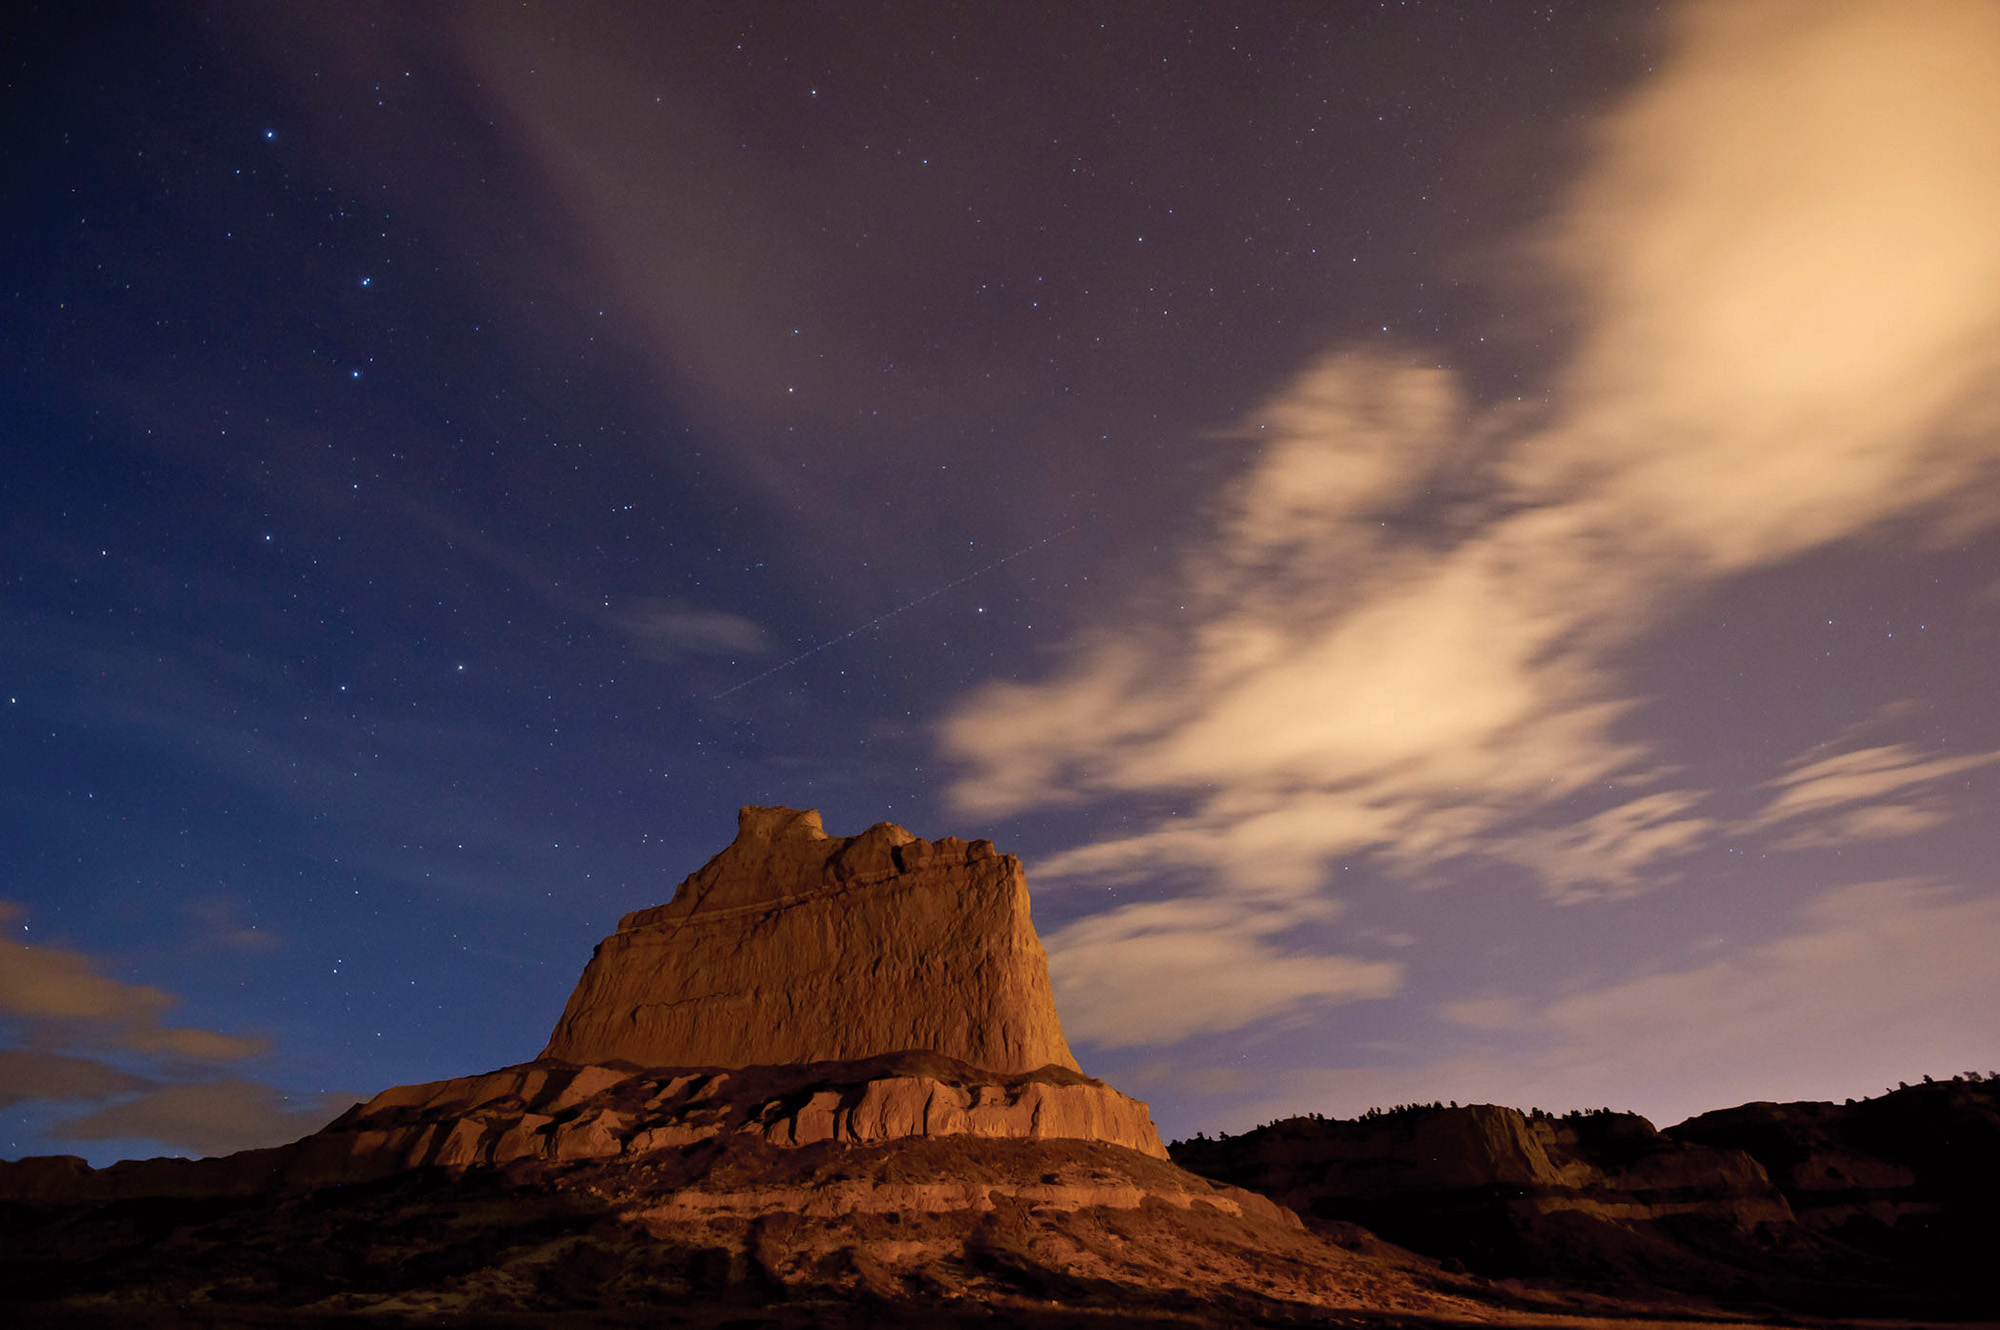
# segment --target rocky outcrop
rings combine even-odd
[[[1494,1318],[1474,1281],[1444,1277],[1403,1253],[1354,1252],[1317,1238],[1269,1200],[1182,1172],[1170,1163],[1097,1142],[930,1137],[846,1148],[780,1148],[750,1133],[632,1159],[522,1160],[498,1169],[424,1170],[299,1197],[125,1203],[59,1213],[0,1209],[0,1324],[100,1326],[363,1326],[764,1325],[774,1330],[986,1327],[1352,1325],[1365,1322],[1473,1324]]]
[[[47,1203],[154,1197],[243,1196],[373,1180],[425,1166],[460,1170],[530,1160],[633,1159],[718,1138],[749,1138],[787,1149],[827,1142],[849,1146],[939,1137],[1099,1141],[1165,1160],[1165,1151],[1145,1105],[1077,1072],[1054,1067],[1008,1076],[984,1072],[936,1054],[898,1054],[857,1063],[731,1069],[648,1070],[539,1061],[478,1075],[388,1089],[293,1145],[205,1160],[162,1159],[124,1162],[97,1171],[71,1156],[0,1163],[0,1199]]]
[[[1488,1104],[1459,1108],[1416,1108],[1350,1121],[1309,1117],[1286,1119],[1237,1137],[1176,1143],[1175,1156],[1246,1178],[1263,1191],[1289,1190],[1305,1203],[1323,1199],[1365,1200],[1502,1187],[1522,1191],[1659,1196],[1661,1207],[1727,1202],[1733,1222],[1744,1227],[1791,1220],[1789,1210],[1760,1165],[1746,1153],[1669,1140],[1638,1115],[1608,1113],[1531,1118],[1513,1109]]]
[[[850,1061],[913,1049],[935,1053],[998,1073],[1020,1073],[1048,1066],[1077,1069],[1055,1012],[1044,952],[1030,923],[1028,893],[1019,861],[982,841],[925,841],[887,822],[849,838],[827,836],[815,811],[746,807],[734,842],[681,884],[670,903],[628,914],[596,950],[541,1056],[576,1063],[628,1062],[637,1067],[735,1066]]]
[[[1845,1102],[1753,1103],[1699,1115],[1666,1131],[1675,1140],[1744,1151],[1759,1160],[1788,1198],[1803,1224],[1825,1231],[1886,1226],[1942,1213],[1962,1202],[1990,1209],[1990,1199],[2000,1188],[2000,1082],[1956,1079],[1904,1087],[1873,1099]]]
[[[1197,1172],[1256,1190],[1321,1222],[1358,1223],[1398,1243],[1491,1275],[1561,1277],[1709,1292],[1732,1290],[1747,1279],[1787,1277],[1800,1250],[1811,1245],[1762,1167],[1747,1153],[1668,1139],[1635,1114],[1591,1113],[1557,1119],[1490,1105],[1410,1108],[1357,1120],[1287,1119],[1234,1138],[1177,1142],[1172,1151],[1177,1162]]]
[[[1700,1115],[1666,1130],[1673,1140],[1747,1152],[1767,1170],[1804,1227],[1932,1291],[1935,1303],[1969,1314],[1992,1315],[2000,1304],[1989,1283],[1980,1276],[2000,1240],[2000,1079],[1957,1077],[1902,1087],[1875,1098],[1837,1104],[1829,1102],[1754,1103]]]
[[[340,1118],[320,1135],[344,1143],[343,1156],[374,1161],[385,1171],[428,1165],[463,1167],[524,1159],[569,1159],[635,1156],[723,1136],[750,1136],[786,1149],[826,1142],[859,1145],[922,1137],[966,1136],[999,1139],[1088,1139],[1119,1145],[1160,1159],[1167,1156],[1144,1105],[1082,1074],[1054,1068],[1009,1076],[988,1073],[937,1055],[901,1054],[855,1063],[736,1069],[653,1070],[636,1074],[620,1068],[539,1062],[478,1076],[387,1090]]]

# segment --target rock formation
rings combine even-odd
[[[308,1327],[413,1325],[463,1327],[678,1326],[694,1330],[753,1325],[776,1330],[1137,1327],[1355,1326],[1396,1310],[1395,1324],[1477,1324],[1484,1290],[1402,1253],[1357,1253],[1319,1240],[1270,1201],[1100,1141],[937,1138],[779,1149],[757,1135],[734,1134],[641,1157],[521,1160],[498,1168],[426,1169],[304,1195],[118,1202],[94,1207],[0,1206],[0,1324],[85,1327]]]
[[[744,807],[735,843],[683,882],[670,903],[628,915],[594,953],[547,1048],[536,1061],[488,1073],[386,1090],[300,1142],[216,1159],[127,1161],[97,1170],[70,1156],[0,1164],[0,1201],[120,1200],[141,1197],[233,1197],[373,1180],[420,1167],[492,1167],[520,1161],[638,1158],[724,1136],[789,1148],[939,1137],[1098,1141],[1162,1159],[1167,1155],[1145,1105],[1079,1072],[1061,1032],[1019,862],[983,841],[923,841],[885,822],[854,838],[828,837],[815,811]]]
[[[1857,1106],[1760,1104],[1698,1118],[1662,1134],[1632,1114],[1532,1115],[1492,1106],[1412,1108],[1350,1122],[1295,1118],[1237,1137],[1162,1146],[1144,1105],[1079,1072],[1061,1034],[1019,864],[984,842],[923,841],[884,823],[855,838],[829,838],[812,812],[747,807],[735,843],[683,883],[670,904],[628,915],[596,951],[541,1058],[493,1072],[386,1090],[300,1142],[213,1159],[126,1161],[98,1170],[70,1156],[0,1162],[0,1323],[315,1325],[379,1316],[435,1324],[572,1324],[588,1308],[630,1325],[667,1303],[715,1326],[754,1308],[770,1326],[1017,1324],[1352,1324],[1384,1315],[1427,1323],[1517,1320],[1526,1312],[1631,1313],[1703,1311],[1683,1295],[1850,1315],[1991,1316],[1984,1262],[2000,1239],[2000,1083],[1929,1084]],[[1567,1283],[1494,1291],[1487,1274],[1552,1276]]]
[[[1705,1114],[1661,1132],[1633,1113],[1592,1112],[1556,1118],[1488,1105],[1405,1108],[1356,1120],[1289,1118],[1234,1137],[1176,1142],[1170,1151],[1176,1163],[1291,1206],[1328,1236],[1358,1223],[1394,1242],[1487,1275],[1572,1281],[1602,1288],[1774,1303],[1822,1314],[1991,1316],[2000,1304],[1982,1272],[2000,1237],[2000,1081],[1960,1080],[1913,1086],[1860,1103],[1761,1103]]]
[[[1027,889],[1019,861],[985,841],[925,840],[884,822],[855,837],[830,837],[814,811],[745,807],[734,842],[681,884],[670,903],[628,914],[596,950],[541,1056],[576,1063],[628,1062],[637,1067],[724,1067],[855,1060],[912,1050],[936,1053],[991,1072],[1013,1074],[1051,1066],[1077,1070],[1055,1012],[1045,955],[1030,923]]]
[[[1974,1076],[1910,1085],[1859,1102],[1761,1102],[1702,1114],[1665,1131],[1678,1141],[1744,1151],[1765,1167],[1804,1228],[1851,1252],[1850,1265],[1888,1269],[1931,1290],[1932,1306],[1968,1315],[1991,1316],[2000,1311],[2000,1298],[1983,1272],[2000,1240],[2000,1078]]]
[[[990,1139],[1095,1139],[1165,1159],[1167,1155],[1143,1105],[1088,1077],[1058,1068],[1000,1077],[933,1054],[899,1054],[857,1063],[801,1064],[796,1067],[630,1074],[605,1065],[571,1069],[544,1061],[473,1077],[387,1090],[330,1125],[323,1134],[352,1139],[351,1156],[391,1160],[396,1167],[503,1163],[518,1158],[604,1158],[681,1146],[726,1134],[754,1136],[776,1146],[799,1147],[822,1141],[867,1145],[907,1137],[973,1136]]]
[[[1716,1294],[1755,1278],[1801,1276],[1785,1256],[1811,1245],[1763,1168],[1748,1153],[1673,1141],[1633,1114],[1591,1113],[1555,1119],[1491,1105],[1412,1108],[1358,1120],[1288,1119],[1236,1137],[1175,1143],[1172,1156],[1185,1167],[1264,1194],[1317,1220],[1360,1224],[1390,1240],[1495,1276],[1561,1277]]]
[[[902,1054],[853,1063],[635,1073],[624,1067],[579,1066],[544,1060],[467,1077],[387,1089],[298,1143],[207,1160],[131,1160],[96,1170],[68,1155],[0,1163],[0,1200],[119,1200],[137,1197],[228,1197],[372,1181],[427,1166],[458,1170],[528,1161],[635,1160],[721,1137],[795,1149],[823,1142],[852,1147],[915,1138],[1098,1141],[1164,1160],[1167,1156],[1145,1106],[1080,1073],[1054,1068],[1000,1077],[933,1054]]]
[[[1353,1121],[1289,1118],[1240,1137],[1177,1143],[1176,1153],[1258,1179],[1266,1190],[1294,1186],[1302,1203],[1331,1198],[1362,1200],[1493,1187],[1584,1193],[1610,1190],[1633,1195],[1647,1192],[1704,1193],[1706,1199],[1728,1196],[1736,1222],[1746,1226],[1792,1218],[1762,1167],[1746,1153],[1684,1144],[1664,1138],[1644,1119],[1632,1114],[1581,1114],[1562,1119],[1529,1117],[1512,1108],[1470,1104],[1462,1108],[1414,1108]]]

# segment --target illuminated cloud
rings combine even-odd
[[[1067,1030],[1076,1038],[1105,1047],[1176,1040],[1191,1035],[1231,1029],[1314,1000],[1329,1002],[1392,996],[1400,986],[1401,968],[1393,963],[1292,952],[1285,947],[1282,935],[1303,921],[1295,912],[1247,910],[1219,901],[1184,900],[1133,904],[1071,924],[1048,938],[1051,974]]]
[[[215,1155],[287,1143],[318,1130],[350,1105],[346,1095],[324,1095],[295,1100],[265,1084],[239,1079],[160,1086],[129,1099],[59,1122],[48,1132],[53,1139],[80,1142],[136,1138],[153,1140],[196,1155]]]
[[[1440,1004],[1436,1013],[1446,1021],[1469,1029],[1495,1031],[1520,1028],[1532,1019],[1524,1004],[1516,999],[1500,996],[1484,996],[1456,1000]]]
[[[174,998],[163,990],[106,977],[91,958],[66,948],[0,940],[0,1028],[27,1046],[0,1048],[0,1108],[36,1103],[99,1106],[55,1122],[48,1132],[53,1139],[83,1141],[144,1138],[177,1150],[214,1153],[280,1143],[320,1127],[337,1110],[293,1105],[272,1087],[236,1077],[214,1079],[219,1069],[268,1052],[269,1040],[163,1023]],[[220,945],[230,945],[228,915],[212,907],[196,907],[196,916],[224,931]],[[22,906],[0,900],[0,924],[21,918]]]
[[[1689,790],[1638,789],[1621,805],[1564,821],[1563,802],[1592,787],[1648,785],[1661,758],[1623,722],[1640,700],[1618,665],[1624,652],[1717,582],[1898,521],[1959,530],[2000,518],[2000,394],[2000,171],[2000,7],[1952,3],[1832,4],[1690,5],[1679,14],[1672,58],[1596,129],[1593,162],[1524,249],[1573,293],[1579,335],[1543,409],[1473,407],[1451,372],[1369,352],[1334,350],[1252,414],[1240,430],[1252,458],[1183,555],[1173,622],[1133,620],[1093,630],[1052,679],[991,684],[963,699],[940,727],[960,809],[983,816],[1137,794],[1180,800],[1177,816],[1034,864],[1039,880],[1195,873],[1199,890],[1307,900],[1321,891],[1330,860],[1368,848],[1414,872],[1472,853],[1530,869],[1556,901],[1631,895],[1676,876],[1670,862],[1707,844],[1722,825]],[[1171,935],[1214,979],[1213,1018],[1165,1017],[1148,1004],[1158,989],[1122,912],[1066,930],[1083,1038],[1116,1043],[1244,1022],[1278,1007],[1287,982],[1311,985],[1311,957],[1289,956],[1274,970],[1255,932]],[[1752,829],[1902,789],[1985,761],[1876,750],[1794,769]],[[1850,812],[1850,836],[1914,828],[1921,811]]]
[[[1903,796],[1918,787],[1933,785],[1944,778],[2000,761],[2000,750],[1949,758],[1925,758],[1904,744],[1866,748],[1825,757],[1796,759],[1785,774],[1769,784],[1780,792],[1746,824],[1745,830],[1757,830],[1789,820],[1842,810],[1842,824],[1856,829],[1861,837],[1902,834],[1936,824],[1936,816],[1925,820],[1922,810],[1898,804],[1856,809],[1848,806],[1876,803],[1891,795]]]
[[[1568,901],[1629,895],[1676,876],[1654,869],[1657,862],[1700,845],[1717,824],[1713,818],[1677,816],[1700,800],[1696,794],[1677,790],[1645,796],[1568,825],[1530,830],[1489,846],[1491,854],[1529,867],[1546,884],[1553,899]]]
[[[145,1077],[106,1065],[93,1059],[33,1049],[0,1049],[0,1109],[34,1101],[95,1102],[148,1088],[155,1083]]]
[[[2000,514],[1993,421],[2000,355],[2000,173],[2000,9],[1950,5],[1701,5],[1683,13],[1674,58],[1598,128],[1594,163],[1526,248],[1575,291],[1580,334],[1543,415],[1468,407],[1451,373],[1362,352],[1335,351],[1249,418],[1255,456],[1184,557],[1181,623],[1107,627],[1076,643],[1070,664],[1046,682],[994,684],[966,698],[941,727],[943,749],[961,765],[955,801],[981,815],[1132,793],[1185,795],[1180,818],[1037,865],[1042,875],[1130,872],[1192,859],[1228,882],[1249,865],[1283,864],[1282,880],[1302,891],[1329,857],[1372,842],[1415,865],[1478,850],[1536,869],[1559,897],[1591,884],[1624,892],[1653,879],[1651,864],[1702,844],[1713,823],[1674,815],[1693,796],[1658,792],[1578,825],[1534,828],[1541,811],[1612,775],[1628,786],[1651,760],[1645,743],[1618,728],[1636,701],[1615,656],[1720,580],[1898,520],[1987,524]]]
[[[167,1053],[198,1060],[234,1061],[254,1056],[266,1050],[266,1041],[196,1029],[167,1027],[161,1018],[175,1000],[159,988],[123,982],[100,974],[91,959],[68,949],[0,940],[0,1020],[23,1023],[36,1030],[69,1030],[108,1044],[145,1053]],[[22,908],[12,902],[0,902],[0,923],[18,917]]]
[[[1949,819],[1949,814],[1939,809],[1900,804],[1883,804],[1845,811],[1827,822],[1799,829],[1776,842],[1776,848],[1794,850],[1844,846],[1861,841],[1914,834],[1938,826]]]

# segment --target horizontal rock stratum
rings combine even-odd
[[[628,914],[596,950],[541,1056],[576,1063],[627,1062],[639,1067],[725,1067],[856,1060],[912,1050],[939,1054],[987,1071],[1012,1075],[1050,1066],[1077,1070],[1056,1014],[1044,952],[1030,922],[1028,891],[1020,862],[984,841],[924,840],[884,822],[855,837],[829,837],[816,811],[746,806],[734,842],[681,884],[670,903]]]
[[[1167,1156],[1145,1106],[1082,1074],[1054,1068],[1003,1077],[935,1055],[914,1052],[849,1063],[739,1069],[655,1069],[637,1074],[602,1065],[575,1068],[543,1061],[466,1078],[389,1089],[336,1121],[321,1135],[341,1138],[343,1157],[373,1161],[366,1170],[387,1172],[426,1165],[464,1166],[522,1159],[566,1159],[635,1156],[723,1136],[748,1136],[787,1148],[827,1141],[857,1146],[913,1137],[967,1136],[994,1139],[1089,1139],[1120,1145],[1162,1159]]]
[[[992,1074],[931,1053],[903,1053],[855,1062],[737,1068],[629,1068],[542,1060],[470,1076],[386,1089],[300,1142],[213,1159],[128,1161],[95,1171],[74,1156],[0,1162],[0,1201],[105,1201],[147,1196],[226,1197],[371,1181],[424,1167],[463,1168],[582,1160],[649,1159],[701,1142],[753,1141],[790,1150],[824,1142],[850,1147],[938,1137],[1028,1141],[1087,1140],[1118,1146],[1161,1160],[1168,1158],[1145,1104],[1080,1073],[1054,1067],[1010,1075]]]

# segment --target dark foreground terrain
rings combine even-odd
[[[1481,1285],[1357,1234],[1350,1249],[1315,1236],[1279,1207],[1124,1148],[1088,1142],[915,1139],[864,1148],[827,1143],[792,1150],[734,1137],[627,1161],[533,1162],[459,1172],[431,1167],[380,1180],[273,1197],[124,1199],[83,1206],[12,1203],[1,1221],[0,1298],[26,1323],[61,1325],[564,1324],[737,1325],[1017,1323],[1298,1324],[1338,1315],[1479,1318]]]
[[[1294,1118],[1237,1137],[1177,1144],[1175,1164],[1102,1142],[941,1137],[783,1147],[744,1133],[620,1157],[409,1169],[374,1179],[217,1194],[95,1195],[64,1180],[82,1167],[53,1160],[0,1167],[15,1199],[0,1203],[0,1324],[67,1327],[240,1326],[961,1326],[1519,1326],[1895,1324],[1992,1318],[2000,1085],[1966,1081],[1919,1086],[1856,1105],[1746,1105],[1658,1132],[1632,1115],[1529,1116],[1493,1107],[1407,1109],[1348,1122]]]
[[[1172,1157],[1194,1171],[1259,1192],[1293,1209],[1319,1230],[1356,1225],[1470,1273],[1643,1299],[1682,1294],[1721,1307],[1764,1308],[1817,1317],[2000,1318],[2000,1295],[1990,1274],[2000,1249],[2000,1081],[1961,1078],[1901,1088],[1877,1098],[1849,1103],[1758,1103],[1702,1115],[1662,1132],[1637,1115],[1603,1111],[1554,1117],[1489,1106],[1411,1106],[1354,1120],[1290,1118],[1233,1138],[1177,1142]]]

